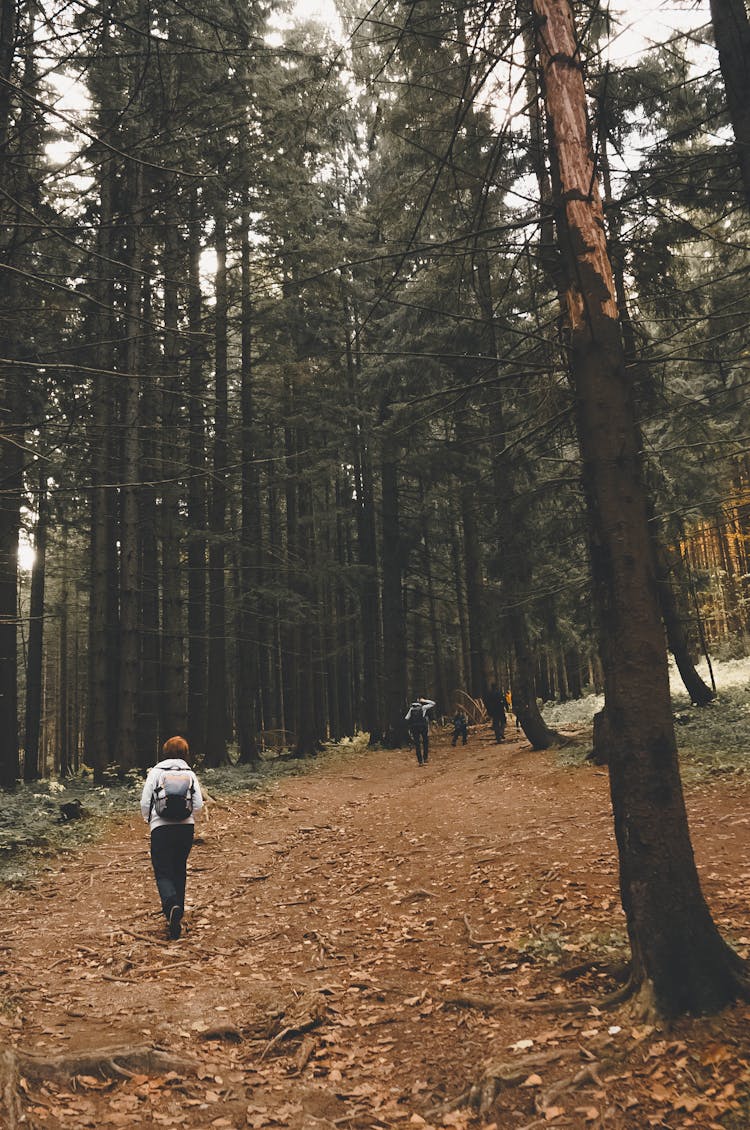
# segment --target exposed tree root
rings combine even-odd
[[[541,1113],[548,1107],[553,1105],[558,1099],[582,1085],[588,1083],[603,1089],[603,1084],[598,1074],[597,1069],[601,1070],[602,1065],[598,1063],[587,1063],[571,1078],[559,1081],[538,1095],[536,1101],[537,1110]]]
[[[327,1004],[319,992],[308,995],[299,1002],[299,1007],[293,1015],[285,1014],[280,1022],[285,1024],[268,1042],[260,1057],[261,1062],[271,1050],[285,1039],[305,1033],[318,1025],[325,1017],[327,1013]]]
[[[483,1114],[488,1112],[498,1096],[503,1090],[518,1086],[526,1080],[536,1069],[557,1061],[567,1054],[563,1049],[542,1054],[526,1057],[522,1060],[489,1065],[481,1078],[456,1098],[429,1112],[429,1117],[433,1118],[463,1108],[468,1108]]]
[[[7,1130],[16,1130],[20,1113],[18,1095],[18,1076],[14,1053],[10,1050],[0,1051],[0,1107],[6,1119]]]
[[[135,1073],[158,1074],[173,1071],[179,1074],[185,1074],[198,1066],[195,1061],[166,1052],[149,1045],[113,1048],[103,1052],[65,1054],[56,1056],[17,1051],[13,1053],[18,1074],[35,1081],[54,1079],[68,1080],[76,1075],[100,1075],[104,1077],[129,1077]]]
[[[22,1117],[19,1090],[22,1079],[34,1082],[46,1082],[52,1080],[67,1082],[77,1075],[128,1078],[137,1073],[160,1074],[171,1072],[183,1075],[197,1068],[198,1064],[190,1059],[174,1056],[151,1045],[112,1048],[104,1052],[51,1055],[8,1049],[0,1053],[0,1096],[4,1118],[3,1130],[16,1130]]]
[[[630,976],[631,968],[628,962],[610,962],[597,959],[591,959],[566,969],[560,970],[559,975],[562,980],[575,980],[589,972],[596,971],[607,975],[619,982],[626,982]]]

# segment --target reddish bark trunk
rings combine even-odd
[[[688,829],[678,765],[669,691],[665,639],[658,606],[655,572],[648,531],[647,499],[642,479],[637,428],[623,351],[613,277],[606,245],[602,208],[595,174],[579,52],[569,0],[533,0],[549,132],[549,147],[558,234],[566,283],[563,297],[569,344],[569,362],[576,403],[577,428],[589,515],[592,565],[601,630],[610,757],[610,783],[619,856],[621,893],[632,949],[632,984],[649,1010],[667,1016],[716,1010],[741,990],[740,960],[720,937],[701,892]]]

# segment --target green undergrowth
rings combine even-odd
[[[750,770],[750,682],[740,679],[722,684],[720,668],[717,674],[718,693],[715,700],[705,707],[692,706],[686,694],[673,691],[673,714],[683,780],[692,784],[723,775],[741,774]],[[594,711],[601,708],[603,701],[600,696],[591,695],[575,704],[544,704],[544,719],[553,724],[562,716],[565,720],[584,725],[592,721]],[[556,750],[556,760],[559,767],[578,768],[592,764],[587,760],[592,748],[591,731],[582,737],[574,736],[572,742]]]
[[[597,961],[606,962],[627,961],[629,952],[625,930],[603,929],[585,932],[574,937],[568,933],[554,929],[541,929],[533,935],[518,940],[518,956],[552,965],[571,966],[583,961]]]
[[[94,784],[89,770],[73,778],[46,780],[17,786],[15,790],[3,794],[0,809],[0,883],[13,886],[25,886],[37,880],[41,871],[55,869],[58,857],[77,851],[100,837],[116,818],[137,813],[144,775],[133,771],[121,778],[113,769],[104,784]],[[208,794],[216,797],[241,795],[261,790],[271,792],[282,779],[316,771],[317,767],[350,760],[367,749],[368,735],[361,734],[337,743],[325,743],[318,757],[302,760],[279,756],[264,758],[258,766],[231,765],[215,769],[196,769]],[[63,820],[60,806],[79,802],[83,814],[80,819]]]

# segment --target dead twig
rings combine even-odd
[[[504,944],[502,938],[495,938],[481,939],[476,937],[473,931],[467,915],[463,915],[463,920],[466,926],[469,938],[469,942],[474,945],[482,946],[489,945],[500,945]]]
[[[571,1078],[559,1081],[537,1096],[536,1104],[537,1110],[541,1113],[555,1102],[560,1097],[576,1089],[584,1083],[591,1083],[601,1089],[603,1085],[597,1073],[596,1068],[601,1066],[600,1064],[588,1063]]]

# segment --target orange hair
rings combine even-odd
[[[189,746],[187,741],[183,737],[175,736],[169,739],[164,743],[162,751],[165,758],[177,758],[186,759],[189,753]]]

